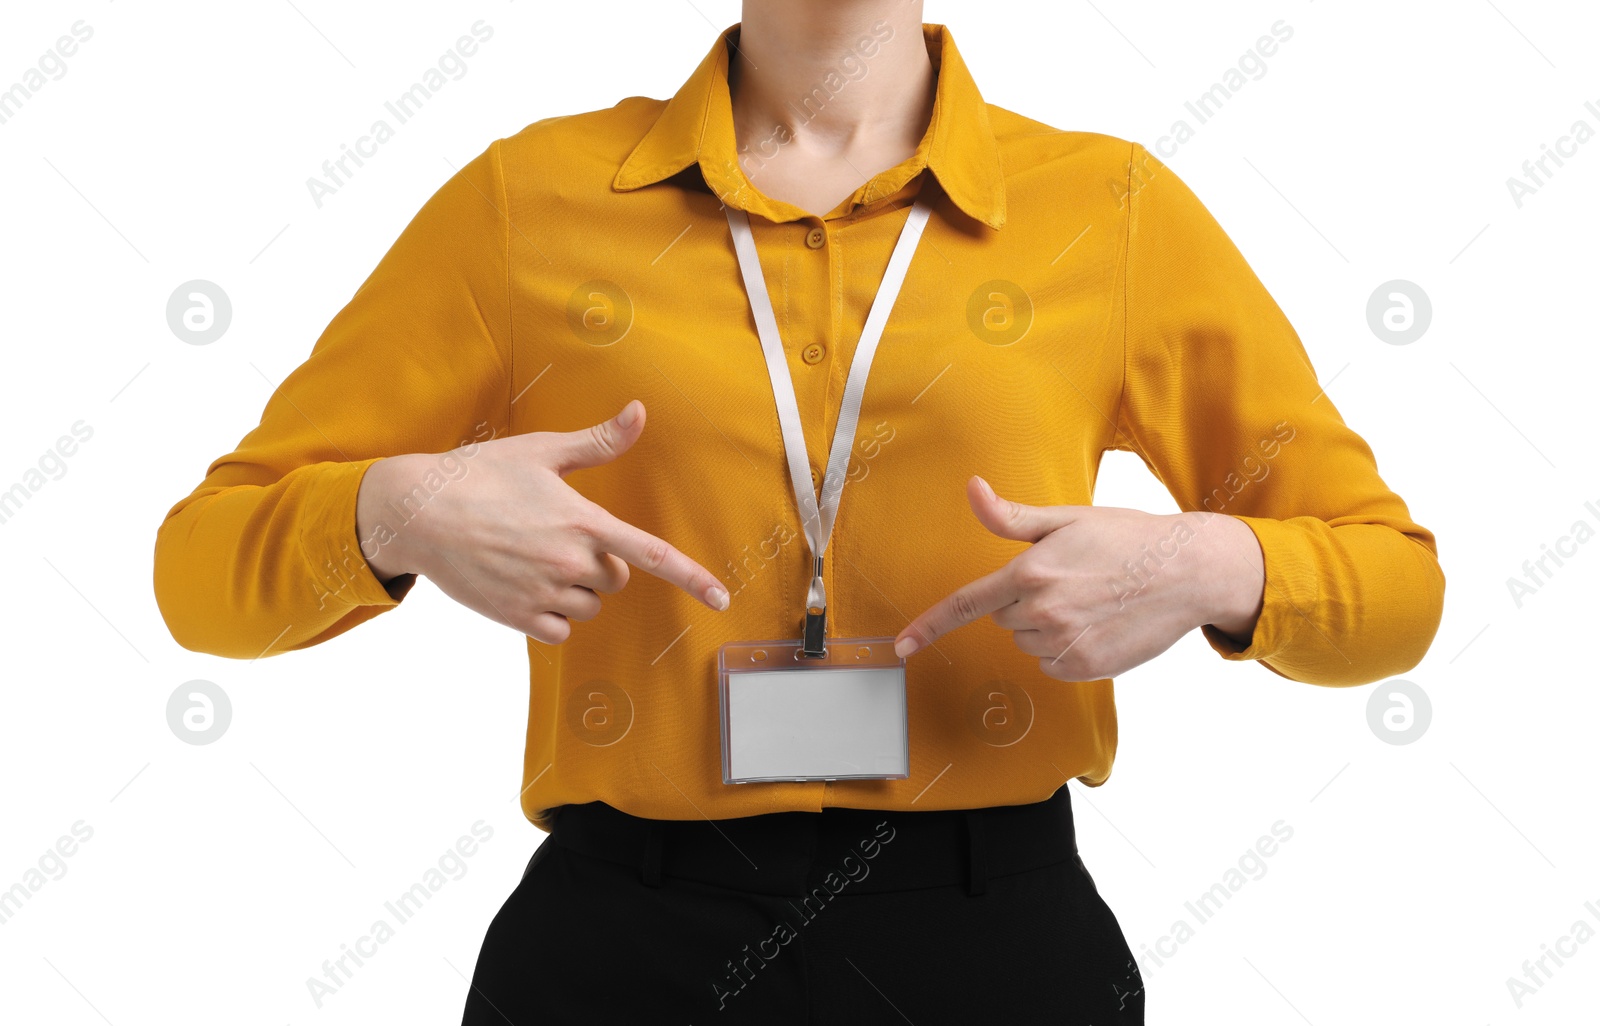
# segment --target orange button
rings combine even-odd
[[[820,249],[825,245],[826,239],[826,234],[822,228],[814,228],[806,235],[806,242],[809,247],[813,249]]]
[[[825,347],[819,343],[812,343],[805,347],[802,352],[802,358],[808,365],[815,365],[823,360],[826,352]]]
[[[813,488],[814,489],[820,488],[820,475],[817,468],[814,464],[810,466],[810,471]]]

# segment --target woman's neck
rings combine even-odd
[[[922,0],[746,0],[728,80],[742,168],[759,190],[808,210],[831,207],[873,175],[902,161],[915,151],[930,121],[937,76],[922,36]]]

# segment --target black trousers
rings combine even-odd
[[[1041,803],[973,810],[910,812],[828,808],[819,813],[789,812],[717,821],[660,821],[635,818],[602,803],[565,806],[487,931],[466,1002],[463,1026],[618,1023],[852,1026],[856,1024],[1143,1024],[1144,990],[1136,962],[1113,914],[1077,853],[1068,788]]]

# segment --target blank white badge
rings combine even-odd
[[[905,779],[909,774],[905,673],[904,660],[893,654],[893,638],[829,638],[823,658],[800,658],[798,641],[737,642],[724,645],[719,654],[724,783],[858,779]]]

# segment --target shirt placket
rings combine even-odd
[[[834,229],[822,218],[809,215],[797,220],[766,225],[766,236],[758,244],[758,250],[777,259],[762,258],[769,281],[780,284],[772,293],[777,321],[794,388],[807,450],[806,455],[813,495],[819,495],[837,415],[838,391],[831,386],[837,345],[834,286],[836,276],[837,240]],[[833,567],[824,559],[824,587],[832,594]],[[800,568],[800,580],[809,579],[810,553]]]

